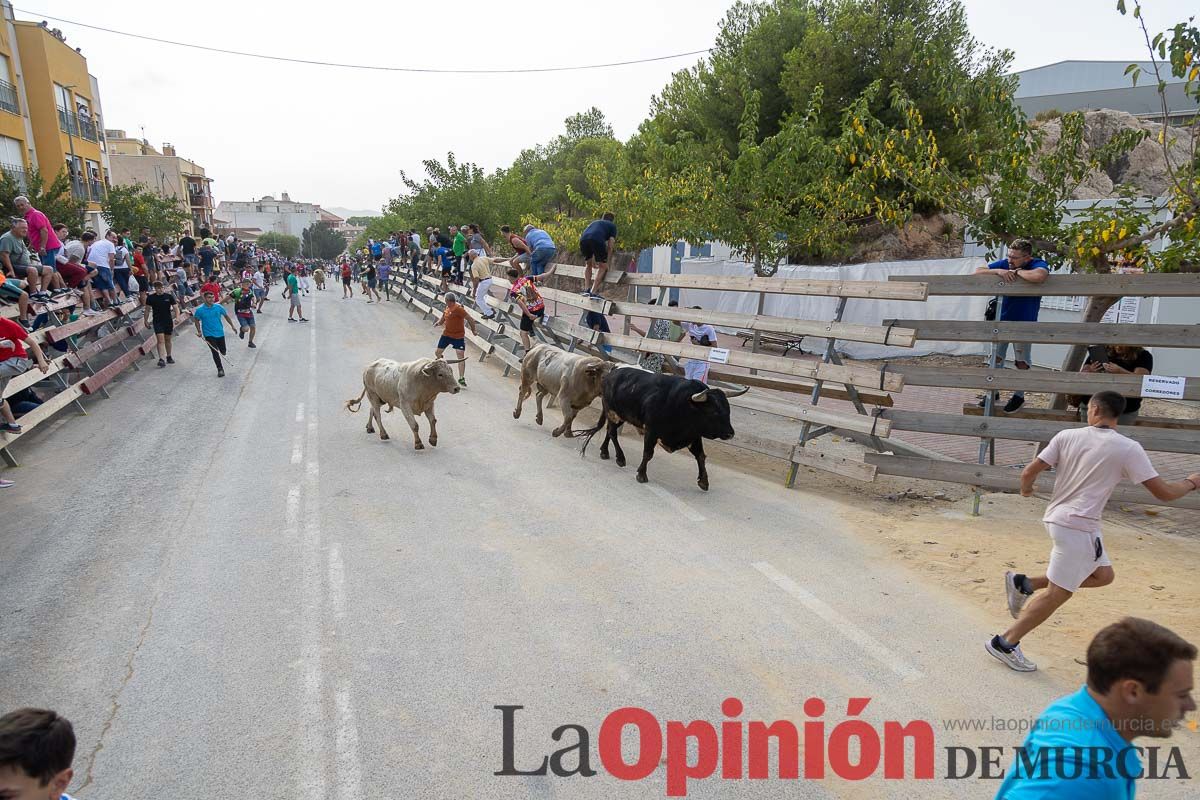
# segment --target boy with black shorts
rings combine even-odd
[[[165,291],[162,281],[155,281],[153,285],[154,292],[146,298],[146,304],[151,313],[145,317],[145,327],[149,329],[152,325],[155,334],[158,357],[157,366],[161,368],[175,363],[171,355],[172,349],[174,314],[173,307],[179,304],[175,296]]]
[[[19,800],[73,800],[65,792],[73,777],[72,763],[75,755],[76,740],[71,723],[53,711],[33,708],[22,708],[0,717],[0,798]]]
[[[235,316],[239,326],[239,338],[245,339],[248,331],[249,335],[248,349],[256,349],[254,342],[256,329],[254,313],[255,299],[249,279],[243,279],[240,288],[234,290],[234,306]]]
[[[534,331],[534,322],[544,318],[545,312],[544,301],[535,284],[554,275],[554,268],[542,274],[522,276],[517,268],[510,268],[507,274],[512,283],[509,296],[523,309],[519,326],[523,346],[527,352],[531,346],[530,334]]]
[[[606,212],[603,217],[590,223],[581,236],[579,243],[580,254],[586,259],[584,281],[585,286],[581,294],[585,296],[598,297],[608,266],[609,253],[615,248],[617,229],[614,222],[614,213]],[[593,266],[598,269],[593,283],[592,274]]]
[[[459,351],[461,358],[458,363],[459,378],[458,383],[465,388],[465,326],[469,324],[473,335],[477,335],[477,331],[473,320],[467,313],[464,307],[458,302],[455,293],[447,292],[444,297],[446,306],[441,318],[433,322],[435,326],[444,325],[444,330],[435,351],[435,357],[441,359],[446,346]]]

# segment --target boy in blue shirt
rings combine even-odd
[[[1187,714],[1198,707],[1191,695],[1197,648],[1168,629],[1148,620],[1128,617],[1099,631],[1087,649],[1087,683],[1079,691],[1056,700],[1039,717],[998,791],[995,800],[1133,800],[1142,763],[1132,743],[1136,737],[1168,738]]]
[[[438,246],[430,250],[440,265],[441,280],[440,287],[441,291],[445,292],[449,290],[449,279],[455,265],[455,260],[452,249],[444,246]]]
[[[1032,256],[1032,243],[1026,239],[1015,239],[1009,246],[1006,258],[989,263],[986,268],[979,268],[974,273],[978,275],[999,275],[1004,282],[1011,283],[1020,280],[1035,284],[1043,283],[1049,275],[1049,268],[1045,260]],[[1003,296],[1000,304],[998,321],[1037,322],[1041,300],[1040,296]],[[1016,368],[1020,370],[1030,370],[1032,344],[1028,343],[1014,343],[1014,359]],[[1024,391],[1016,391],[1004,407],[1005,413],[1014,413],[1024,404]],[[997,345],[995,365],[1003,366],[1010,342],[1002,342]]]
[[[221,359],[226,353],[226,345],[223,330],[223,321],[228,323],[230,329],[236,333],[237,329],[223,306],[215,304],[215,298],[212,292],[205,292],[203,296],[204,303],[196,308],[193,313],[197,337],[203,338],[210,349],[217,368],[218,377],[224,377],[223,363]]]
[[[7,800],[72,800],[65,792],[73,777],[72,763],[76,747],[76,740],[71,723],[51,710],[22,708],[0,717],[0,798]]]

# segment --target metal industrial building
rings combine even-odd
[[[1160,120],[1162,112],[1153,65],[1149,62],[1137,62],[1143,71],[1136,87],[1125,73],[1130,61],[1062,61],[1014,73],[1020,82],[1014,98],[1029,117],[1051,110],[1062,112],[1097,109],[1111,109]],[[1166,96],[1171,124],[1178,125],[1188,121],[1197,114],[1197,102],[1185,96],[1183,79],[1171,76],[1169,64],[1160,63],[1159,67],[1166,84]]]

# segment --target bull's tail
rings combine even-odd
[[[352,413],[357,413],[361,404],[362,400],[366,393],[366,388],[365,384],[362,392],[357,398],[353,398],[345,402],[345,408]]]
[[[602,405],[599,419],[595,426],[587,429],[570,431],[573,436],[583,436],[583,443],[581,449],[581,458],[586,455],[586,450],[592,439],[597,432],[604,427],[608,420],[608,407],[606,398],[601,393]]]

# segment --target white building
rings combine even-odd
[[[305,229],[322,219],[322,211],[319,204],[294,202],[285,191],[278,200],[270,196],[250,201],[221,201],[217,207],[216,216],[229,222],[231,227],[237,229],[257,228],[264,232],[273,232],[300,237]]]

